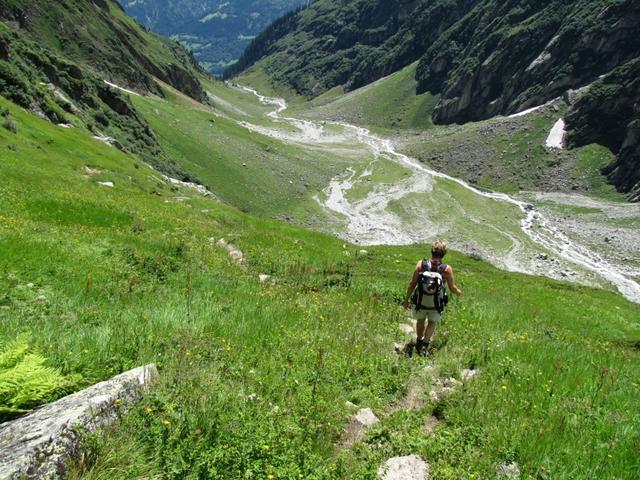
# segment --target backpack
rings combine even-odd
[[[417,310],[435,310],[441,314],[448,302],[448,295],[446,291],[444,280],[444,273],[447,268],[447,264],[432,265],[431,261],[425,259],[422,262],[422,267],[418,277],[418,284],[413,294],[412,301]]]

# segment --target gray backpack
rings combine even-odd
[[[412,301],[417,310],[435,310],[441,314],[448,302],[448,296],[445,285],[444,277],[444,273],[448,265],[443,263],[433,266],[431,261],[424,259],[422,262],[422,267],[418,279],[418,284],[413,294]]]

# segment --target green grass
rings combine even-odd
[[[599,197],[614,201],[622,202],[625,200],[623,195],[617,192],[614,186],[607,183],[606,178],[601,172],[601,169],[610,164],[616,157],[605,147],[595,144],[577,149],[578,153],[578,158],[574,168],[576,173],[585,177],[593,193]]]
[[[288,214],[304,219],[310,216],[310,212],[318,213],[316,203],[312,198],[312,193],[322,189],[344,166],[346,160],[334,157],[321,151],[310,151],[286,144],[279,140],[251,132],[234,121],[216,115],[210,110],[171,90],[165,90],[166,99],[162,100],[151,97],[133,97],[133,102],[153,129],[162,146],[181,167],[195,175],[223,201],[244,211],[263,216],[272,216]],[[230,102],[239,97],[246,101],[247,95],[226,87],[218,86],[216,91],[228,97]],[[251,121],[261,112],[254,107],[247,119]]]
[[[448,399],[434,404],[425,392],[426,405],[418,411],[383,416],[389,405],[403,396],[412,378],[424,375],[425,360],[396,358],[392,343],[402,338],[397,326],[406,316],[397,306],[416,260],[425,254],[426,246],[368,248],[368,255],[337,239],[273,221],[247,216],[221,202],[161,183],[158,174],[133,158],[92,139],[85,131],[55,127],[0,99],[17,123],[17,134],[0,128],[0,199],[0,345],[29,332],[34,348],[47,353],[47,365],[66,375],[81,375],[86,382],[102,380],[134,366],[156,361],[161,378],[152,391],[115,426],[85,438],[85,459],[74,466],[68,478],[261,478],[356,479],[375,478],[378,465],[391,455],[418,453],[430,460],[433,478],[493,478],[496,466],[507,459],[519,462],[525,478],[637,478],[638,431],[639,307],[615,294],[498,270],[485,263],[452,252],[446,259],[453,265],[466,297],[453,301],[436,336],[438,374],[458,376],[460,368],[480,367],[481,376]],[[351,450],[340,452],[333,446],[349,418],[346,400],[374,409],[384,420]],[[213,240],[228,237],[246,253],[247,267],[239,268]],[[419,432],[425,417],[435,412],[443,421],[431,437]],[[208,113],[179,113],[199,128],[208,121]],[[259,284],[258,273],[272,274],[276,284]],[[114,181],[115,188],[98,187],[97,181]],[[163,107],[149,100],[148,109]]]
[[[392,184],[401,181],[410,175],[410,171],[397,163],[385,159],[379,158],[361,170],[354,178],[357,179],[352,188],[347,191],[345,195],[350,202],[361,200],[367,197],[367,195],[379,185]],[[365,176],[361,176],[365,173],[369,174]]]
[[[416,89],[417,83],[415,79],[416,65],[415,63],[387,77],[357,90],[345,94],[339,86],[310,101],[301,108],[300,112],[313,118],[319,118],[337,120],[369,127],[377,131],[421,129],[426,129],[432,127],[431,114],[439,98],[428,93],[416,95]],[[292,112],[297,113],[295,105]]]

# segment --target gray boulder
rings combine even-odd
[[[416,455],[409,455],[411,456],[395,457],[387,460],[384,465],[379,468],[377,477],[381,480],[428,480],[429,476],[430,466],[420,457]]]
[[[71,459],[79,455],[81,431],[90,431],[107,426],[117,419],[120,413],[140,397],[142,392],[158,374],[155,365],[152,364],[134,369],[42,407],[30,414],[13,421],[0,425],[0,480],[51,479],[62,478]]]

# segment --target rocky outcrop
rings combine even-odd
[[[640,201],[640,58],[618,68],[592,85],[588,92],[573,105],[566,120],[569,131],[568,140],[569,145],[574,147],[594,143],[605,145],[617,155],[615,161],[603,170],[612,184],[621,192],[628,193],[630,201]]]
[[[80,432],[107,426],[112,423],[120,413],[140,397],[141,393],[157,375],[156,366],[152,364],[126,372],[106,381],[42,407],[25,417],[0,425],[0,480],[53,479],[62,477],[70,460],[80,452]]]
[[[434,43],[421,60],[418,69],[419,90],[443,94],[433,113],[433,122],[443,124],[482,120],[500,114],[511,114],[546,102],[563,94],[566,90],[586,85],[624,63],[640,56],[640,38],[637,34],[637,26],[640,21],[640,3],[630,0],[609,5],[605,2],[596,0],[536,2],[508,1],[484,1]]]

